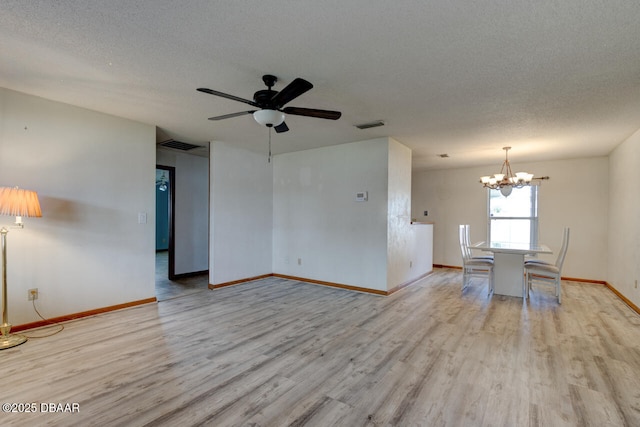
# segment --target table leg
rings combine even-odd
[[[524,273],[524,254],[505,253],[495,252],[494,255],[494,294],[523,297]]]

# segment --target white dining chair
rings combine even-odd
[[[467,243],[466,230],[466,225],[459,225],[459,241],[463,264],[463,272],[462,291],[469,285],[471,277],[480,277],[488,279],[488,296],[493,292],[494,277],[493,260],[487,259],[475,259],[471,257],[471,251]]]
[[[486,251],[484,255],[473,255],[473,250],[471,249],[470,230],[470,225],[467,224],[463,225],[465,228],[465,242],[470,259],[481,260],[489,260],[493,261],[494,259],[493,254],[486,253]]]
[[[555,263],[551,264],[540,260],[532,260],[526,261],[524,265],[525,273],[525,296],[527,299],[533,282],[544,284],[552,284],[555,288],[555,294],[560,305],[562,299],[561,278],[562,267],[565,259],[568,247],[570,234],[570,228],[564,227],[563,242]]]
[[[532,263],[548,265],[555,265],[555,262],[551,262],[539,259],[537,255],[533,256],[525,255],[525,264],[528,263]],[[568,228],[563,229],[563,237],[561,245],[561,249],[560,251],[568,245],[568,241],[569,235]]]

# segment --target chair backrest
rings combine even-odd
[[[465,242],[468,248],[471,244],[470,237],[470,226],[471,225],[468,224],[464,225],[465,229]],[[471,253],[471,251],[469,248],[469,252]]]
[[[555,266],[558,268],[558,271],[561,271],[564,261],[568,247],[570,234],[570,230],[569,227],[565,227],[564,230],[562,245],[560,251],[556,260]]]
[[[464,230],[465,246],[467,255],[469,259],[473,258],[473,253],[471,248],[470,233],[470,227],[469,223],[464,225]]]
[[[463,263],[470,259],[471,255],[467,243],[466,235],[467,231],[467,226],[465,225],[459,225],[459,241],[461,253],[463,259]]]

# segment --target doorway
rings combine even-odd
[[[156,275],[156,282],[160,279],[175,280],[175,244],[174,240],[175,226],[174,218],[175,206],[175,167],[158,165],[156,167]]]
[[[172,166],[156,165],[156,270],[155,279],[156,297],[158,301],[164,301],[198,292],[208,291],[208,270],[185,273],[176,273],[176,257],[179,263],[184,261],[185,254],[188,250],[176,243],[176,199],[181,196],[176,195],[176,188],[182,188],[176,185],[176,167]],[[176,245],[184,252],[176,254]]]

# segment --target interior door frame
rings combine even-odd
[[[168,247],[168,280],[176,280],[175,269],[175,220],[174,216],[175,208],[175,167],[156,164],[156,169],[167,171],[169,175],[168,197],[169,201],[168,212],[168,220],[169,228],[168,232],[169,236]]]

